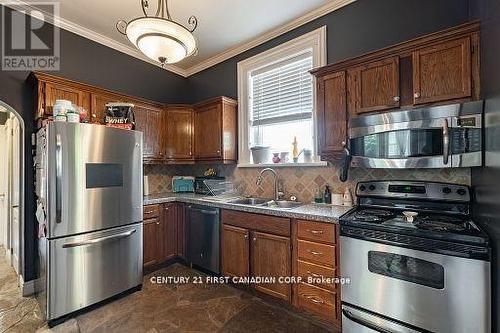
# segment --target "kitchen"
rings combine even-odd
[[[74,324],[101,329],[141,330],[160,329],[155,319],[134,318],[134,326],[127,326],[124,316],[111,316],[99,326],[91,326],[92,314],[127,302],[167,292],[176,285],[174,298],[184,299],[191,292],[205,293],[207,287],[236,296],[240,308],[204,328],[173,314],[191,311],[194,303],[171,309],[164,325],[177,323],[176,330],[236,331],[246,326],[258,330],[273,323],[275,331],[432,331],[437,332],[496,331],[498,289],[496,253],[498,233],[495,120],[498,80],[493,63],[498,51],[498,5],[492,1],[423,1],[353,1],[311,2],[309,10],[299,6],[281,16],[283,23],[280,28],[224,57],[201,63],[209,47],[204,40],[210,15],[193,5],[169,2],[174,22],[178,8],[184,16],[197,15],[187,27],[198,40],[199,53],[181,61],[182,66],[173,66],[156,57],[157,67],[72,33],[66,21],[61,29],[61,66],[59,71],[1,71],[1,98],[22,116],[26,131],[25,166],[26,177],[22,293],[39,293],[52,281],[42,305],[54,294],[84,290],[83,298],[68,302],[55,301],[42,315],[51,325],[67,315],[127,290],[128,294],[90,311],[74,314],[53,328]],[[95,260],[91,250],[76,250],[89,270],[62,271],[56,260],[45,260],[39,244],[54,244],[68,236],[79,249],[89,249],[95,245],[77,243],[110,236],[111,228],[120,228],[123,237],[115,244],[136,243],[125,261],[119,255],[109,273],[123,277],[107,291],[108,279]],[[63,234],[47,203],[47,234],[40,236],[35,212],[43,198],[34,184],[45,171],[48,179],[58,179],[58,156],[74,153],[84,169],[64,163],[60,170],[75,170],[69,178],[93,195],[73,203],[70,195],[61,195],[63,220],[73,215],[75,228]],[[167,283],[151,284],[145,277],[179,276],[232,277],[334,277],[333,281],[302,281],[295,283]],[[102,125],[112,108],[133,109],[135,130],[142,133],[142,139]],[[55,100],[68,100],[87,111],[81,126],[54,121]],[[127,11],[117,13],[112,27],[118,41],[125,44],[122,19],[130,20],[142,16],[135,1]],[[266,95],[273,92],[275,77],[287,81],[293,91],[281,107]],[[41,137],[47,140],[47,169],[29,145]],[[264,319],[246,312],[270,307],[275,315]],[[38,266],[59,268],[44,280]],[[82,126],[78,135],[67,133],[65,127]],[[159,310],[143,302],[137,311]],[[73,13],[63,0],[60,12]],[[199,309],[210,309],[211,303],[198,303]],[[260,306],[246,306],[248,296]],[[91,232],[102,232],[98,238],[84,235]],[[95,155],[96,148],[110,153]],[[284,23],[302,14],[301,20]],[[131,146],[119,144],[131,139]],[[393,299],[397,294],[405,303]],[[92,219],[92,228],[84,227]]]

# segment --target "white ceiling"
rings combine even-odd
[[[193,68],[203,66],[213,65],[220,54],[228,50],[252,41],[254,39],[263,35],[319,8],[331,7],[335,4],[335,9],[349,3],[354,0],[177,0],[169,0],[169,6],[171,15],[174,20],[185,25],[190,15],[195,15],[198,19],[198,27],[194,34],[198,41],[199,49],[198,54],[182,61],[169,68],[186,76],[193,73]],[[140,57],[129,42],[127,38],[116,31],[115,24],[120,18],[127,21],[143,15],[139,0],[85,0],[81,1],[69,0],[59,0],[62,23],[61,27],[115,48],[127,53]],[[150,0],[150,7],[156,9],[156,0]]]

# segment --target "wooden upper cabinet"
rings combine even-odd
[[[447,100],[471,97],[471,44],[470,37],[463,38],[439,44],[417,50],[413,54],[413,75],[414,97],[414,104],[421,104]]]
[[[279,277],[291,276],[291,255],[290,238],[286,237],[278,236],[260,232],[252,232],[251,250],[252,256],[252,275],[258,277],[274,277],[278,280]],[[254,287],[260,291],[285,300],[290,301],[291,291],[291,285],[277,282],[274,284],[258,284]]]
[[[212,104],[197,109],[195,117],[195,141],[196,153],[195,157],[198,159],[218,159],[222,157],[222,105],[218,104]]]
[[[69,100],[75,105],[84,107],[89,112],[89,93],[80,90],[71,86],[60,84],[47,82],[42,84],[44,85],[44,103],[43,115],[48,116],[53,115],[53,106],[56,100],[60,99]]]
[[[200,161],[232,163],[236,163],[237,159],[237,102],[226,97],[218,97],[195,105],[194,130],[195,160]]]
[[[322,76],[317,79],[317,97],[319,140],[319,153],[323,158],[338,155],[342,152],[346,141],[347,131],[346,79],[346,72],[342,71],[333,74]]]
[[[162,111],[161,107],[142,103],[136,103],[134,107],[135,120],[136,124],[136,130],[143,132],[143,156],[145,160],[158,160],[163,158],[162,135]]]
[[[119,96],[111,94],[103,93],[91,93],[91,106],[90,113],[89,122],[94,123],[101,124],[105,124],[106,105],[108,103],[121,101],[120,100]]]
[[[354,80],[353,85],[354,91],[350,92],[355,94],[355,113],[357,114],[396,108],[400,106],[399,79],[399,57],[393,57],[373,62],[367,64],[350,70]]]
[[[222,272],[223,276],[241,277],[245,277],[249,276],[249,231],[246,229],[223,224],[221,234],[221,250]]]
[[[190,161],[194,159],[193,150],[193,144],[194,112],[191,106],[186,105],[184,106],[168,106],[164,114],[163,141],[164,139],[164,154],[167,160],[180,161]]]

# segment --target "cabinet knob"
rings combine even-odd
[[[253,241],[255,242],[257,240],[256,237],[253,237]]]
[[[421,96],[419,92],[415,92],[414,94],[414,98],[420,98],[420,96]]]
[[[248,239],[248,235],[244,235],[244,239]]]
[[[96,114],[92,114],[92,118],[96,118],[97,117]]]
[[[399,102],[400,101],[400,97],[398,96],[394,96],[396,97],[393,97],[394,102]]]
[[[159,221],[155,223],[158,225],[161,223]]]
[[[217,153],[220,154],[221,152],[221,150],[217,150]]]

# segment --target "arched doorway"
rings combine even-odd
[[[0,244],[3,248],[8,261],[19,276],[24,274],[24,224],[25,218],[24,213],[25,177],[25,169],[24,160],[25,144],[24,139],[25,127],[23,119],[12,107],[0,100],[0,194]]]

